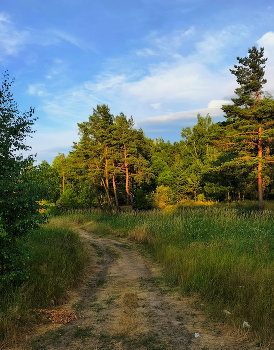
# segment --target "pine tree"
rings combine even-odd
[[[226,114],[227,119],[225,125],[227,139],[224,144],[228,147],[232,148],[238,155],[230,165],[256,167],[258,189],[259,210],[263,210],[263,174],[264,168],[269,162],[273,162],[272,142],[274,134],[274,103],[273,98],[262,90],[263,86],[267,81],[264,77],[265,72],[264,69],[267,58],[264,58],[264,48],[257,49],[256,47],[252,47],[248,52],[248,57],[241,58],[237,57],[239,64],[234,66],[234,69],[229,70],[236,76],[237,82],[240,86],[234,90],[237,97],[232,98],[233,105],[223,105],[222,109]]]
[[[104,188],[109,209],[112,209],[111,186],[111,180],[113,176],[112,172],[113,170],[113,152],[111,152],[114,117],[110,112],[108,105],[97,105],[96,109],[93,109],[93,114],[89,117],[89,121],[81,123],[78,123],[79,131],[81,135],[80,142],[73,147],[82,159],[87,164],[89,176],[96,182],[99,182]]]

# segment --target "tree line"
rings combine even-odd
[[[274,101],[272,96],[263,91],[265,67],[264,48],[251,47],[246,58],[237,58],[238,63],[230,71],[236,78],[239,87],[234,91],[235,95],[230,104],[221,106],[226,120],[214,124],[209,115],[203,116],[198,114],[196,126],[183,128],[180,141],[172,143],[161,138],[154,140],[147,138],[142,130],[134,128],[134,119],[123,114],[114,117],[107,105],[98,105],[88,120],[78,124],[80,139],[79,143],[74,143],[72,151],[67,156],[60,154],[55,158],[51,166],[43,162],[41,167],[47,167],[55,177],[55,183],[59,183],[59,189],[55,194],[54,200],[62,208],[77,207],[99,207],[113,209],[131,205],[136,208],[143,209],[177,203],[187,200],[204,201],[226,201],[248,199],[258,199],[260,209],[263,209],[263,197],[270,199],[274,198],[273,169]]]

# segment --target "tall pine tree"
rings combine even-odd
[[[233,105],[223,105],[221,109],[225,112],[226,122],[226,135],[227,139],[225,143],[230,149],[231,146],[238,156],[230,164],[240,166],[244,165],[256,169],[258,188],[258,193],[259,209],[263,210],[263,172],[266,165],[274,160],[271,146],[274,133],[274,102],[271,96],[263,93],[262,87],[267,81],[264,77],[265,72],[264,69],[267,58],[264,58],[264,48],[257,49],[256,47],[252,47],[248,52],[248,56],[243,58],[237,57],[239,65],[234,65],[234,69],[229,70],[236,76],[237,82],[240,86],[234,90],[237,97],[232,98]]]

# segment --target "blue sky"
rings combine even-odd
[[[124,112],[128,116],[132,116],[137,128],[141,127],[147,136],[153,138],[162,137],[166,140],[179,141],[181,128],[195,124],[197,112],[205,116],[208,112],[216,121],[222,119],[221,105],[230,101],[236,86],[235,77],[228,71],[237,63],[236,56],[244,57],[252,46],[264,47],[267,60],[265,90],[274,95],[274,2],[269,0],[236,0],[38,0],[2,0],[0,10],[0,72],[8,69],[10,76],[15,78],[13,89],[14,97],[23,112],[31,106],[35,107],[35,116],[39,118],[35,125],[36,132],[30,142],[38,161],[45,160],[50,162],[59,152],[68,153],[73,143],[78,141],[78,122],[87,121],[97,104],[107,104],[114,115]]]

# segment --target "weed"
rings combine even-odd
[[[109,296],[105,301],[106,304],[108,305],[113,303],[116,299],[120,298],[120,295],[112,295],[114,296]]]

